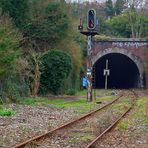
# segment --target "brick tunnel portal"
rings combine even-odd
[[[96,61],[94,65],[94,70],[93,75],[94,79],[93,86],[96,88],[104,88],[105,86],[105,81],[104,70],[106,66],[106,60],[108,60],[108,67],[110,71],[110,75],[108,77],[108,88],[113,89],[111,88],[120,89],[125,89],[134,88],[138,88],[139,83],[140,75],[138,68],[134,61],[132,60],[128,57],[127,56],[120,53],[110,53],[108,54],[103,56]]]

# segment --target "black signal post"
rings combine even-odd
[[[90,9],[88,12],[87,17],[87,27],[89,31],[90,29],[90,31],[95,29],[96,27],[96,11],[94,9]]]
[[[91,102],[92,100],[92,68],[91,57],[93,52],[92,51],[92,37],[98,34],[97,30],[96,32],[97,24],[96,13],[95,9],[89,9],[87,13],[87,30],[83,30],[83,26],[82,19],[80,19],[80,26],[79,24],[78,28],[81,34],[86,35],[87,37],[87,73],[86,73],[88,81],[89,81],[89,84],[87,88],[87,101]]]

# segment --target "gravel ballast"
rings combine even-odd
[[[15,145],[20,142],[24,141],[30,138],[44,133],[65,123],[77,118],[83,114],[84,114],[84,112],[80,112],[77,110],[73,108],[62,108],[56,107],[49,105],[45,105],[31,106],[27,105],[11,104],[7,104],[6,107],[16,112],[16,114],[11,116],[0,116],[0,147],[5,148],[11,147]],[[143,121],[139,120],[135,118],[136,119],[132,119],[135,124],[134,126],[129,126],[128,130],[124,130],[122,131],[117,128],[109,133],[110,134],[105,135],[100,142],[99,141],[98,147],[105,148],[114,148],[118,147],[123,148],[129,147],[136,148],[144,148],[148,147],[148,141],[147,136],[148,138],[147,129],[147,125],[143,125]],[[105,102],[103,103],[98,105],[99,108],[109,102]],[[128,115],[125,120],[129,120]],[[135,110],[131,111],[135,113]],[[60,148],[60,144],[59,147]]]
[[[42,106],[27,106],[11,104],[9,107],[11,109],[17,111],[16,115],[14,115],[10,117],[4,117],[0,116],[0,147],[6,147],[11,146],[19,142],[34,136],[48,131],[49,130],[54,128],[71,119],[73,119],[77,117],[78,115],[77,113],[70,109],[61,109],[53,108]]]

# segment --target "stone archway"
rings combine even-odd
[[[91,61],[94,66],[96,62],[103,57],[110,54],[117,54],[115,53],[123,55],[127,57],[133,61],[137,67],[137,68],[139,72],[138,85],[137,87],[142,88],[143,88],[143,83],[144,85],[143,80],[143,76],[144,70],[142,62],[140,58],[134,55],[129,51],[125,49],[113,48],[110,48],[106,49],[97,53],[91,60]]]

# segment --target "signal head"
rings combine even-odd
[[[87,26],[88,30],[94,30],[96,26],[96,11],[94,9],[90,9],[89,11],[88,9],[87,20]]]

